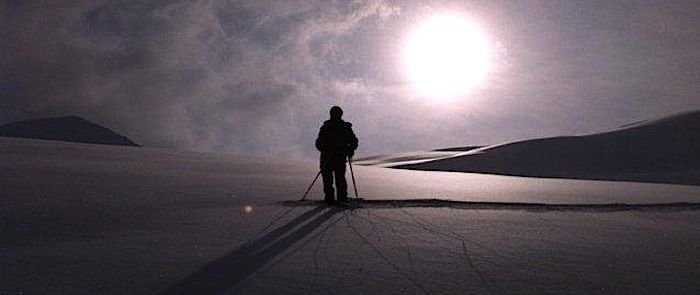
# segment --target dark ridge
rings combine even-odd
[[[0,136],[50,140],[96,144],[134,146],[140,146],[128,138],[111,130],[76,116],[69,116],[65,117],[50,118],[21,121],[0,126]]]
[[[621,203],[577,204],[573,204],[510,202],[491,202],[461,201],[441,199],[360,199],[359,208],[370,208],[374,209],[389,208],[446,208],[480,210],[514,210],[537,211],[578,211],[601,212],[638,211],[695,211],[700,210],[700,203],[690,202],[654,203],[639,204]],[[281,201],[282,205],[292,207],[317,206],[325,203],[325,201],[305,200],[303,201]]]
[[[484,148],[478,153],[415,164],[400,165],[392,167],[417,170],[482,173],[531,177],[628,181],[700,185],[700,111],[692,111],[660,119],[638,122],[614,131],[582,136],[567,136],[535,139]]]

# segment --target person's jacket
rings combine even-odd
[[[321,160],[345,160],[345,158],[353,156],[355,150],[358,146],[358,140],[353,131],[351,123],[335,119],[325,121],[323,125],[320,129],[318,137],[315,143],[316,148],[321,152]]]

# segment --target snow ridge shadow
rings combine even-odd
[[[693,211],[700,210],[700,202],[643,203],[614,203],[580,204],[536,203],[518,202],[499,202],[461,201],[442,199],[428,198],[424,199],[360,199],[358,208],[386,209],[397,208],[446,208],[476,210],[519,210],[540,212],[551,211],[573,211],[596,212],[642,211]],[[321,204],[326,204],[322,201],[282,201],[281,205],[290,207],[305,206],[313,206]]]
[[[345,209],[338,207],[328,207],[324,205],[316,207],[303,213],[287,223],[282,225],[259,238],[243,245],[236,250],[211,262],[189,276],[179,281],[161,294],[220,294],[232,290],[256,272],[293,245],[306,237],[334,215]]]

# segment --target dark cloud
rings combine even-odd
[[[695,31],[700,24],[700,4],[661,1],[469,1],[229,1],[213,0],[191,1],[0,1],[0,123],[29,118],[75,114],[101,123],[126,134],[145,145],[195,150],[314,157],[312,141],[331,104],[342,104],[362,139],[362,153],[388,152],[446,146],[491,143],[528,137],[601,131],[628,122],[700,106],[697,96],[700,58],[696,52],[700,39]],[[402,39],[413,24],[424,15],[444,9],[458,9],[475,17],[488,32],[497,48],[494,70],[483,87],[464,100],[448,108],[434,105],[413,95],[402,74],[399,59]]]

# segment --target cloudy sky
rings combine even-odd
[[[700,33],[700,1],[606,0],[572,1],[541,0],[521,1],[392,1],[388,0],[248,1],[203,0],[199,1],[59,0],[0,0],[0,124],[38,117],[78,115],[118,131],[142,145],[190,150],[306,158],[314,158],[313,140],[331,105],[341,105],[361,140],[360,155],[501,142],[543,136],[583,134],[604,131],[634,121],[700,108]],[[424,20],[445,12],[458,13],[477,25],[490,42],[490,70],[476,88],[449,103],[438,103],[415,91],[402,63],[402,51],[412,30]]]

